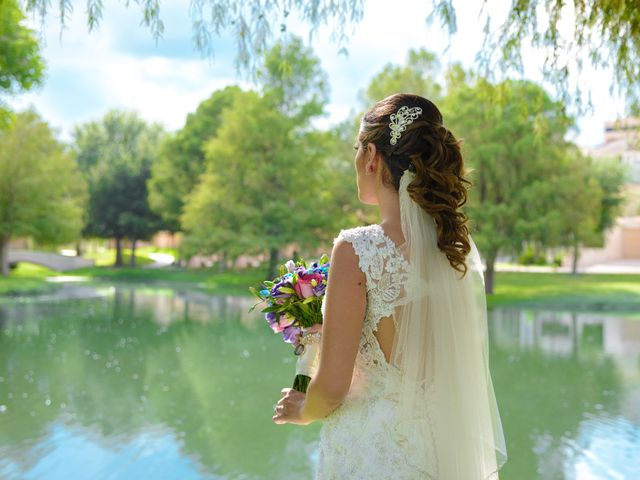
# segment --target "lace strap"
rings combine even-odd
[[[376,253],[374,249],[374,244],[371,238],[370,226],[363,226],[347,229],[343,229],[334,240],[334,245],[338,240],[342,239],[352,244],[355,252],[358,257],[360,270],[365,274],[367,291],[374,287],[376,278],[379,278],[379,272],[376,277],[378,270],[375,266],[376,262]]]

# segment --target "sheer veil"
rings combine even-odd
[[[505,441],[489,369],[487,318],[483,269],[476,245],[470,237],[471,250],[466,259],[468,270],[465,276],[453,269],[445,255],[437,246],[437,232],[434,219],[410,198],[407,187],[416,175],[407,169],[401,178],[399,193],[402,229],[406,241],[403,246],[411,266],[408,282],[404,286],[404,300],[396,310],[395,320],[396,330],[390,361],[400,371],[399,388],[398,430],[415,445],[425,449],[426,475],[436,480],[471,480],[498,479],[498,471],[507,460]]]

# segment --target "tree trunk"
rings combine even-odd
[[[227,269],[227,259],[228,255],[226,251],[223,251],[221,256],[218,262],[218,272],[221,273],[226,271]]]
[[[270,254],[269,260],[267,278],[270,279],[274,278],[276,273],[275,271],[276,267],[279,257],[279,249],[274,247],[269,249],[269,256]]]
[[[83,253],[82,244],[81,245],[81,240],[77,240],[76,243],[76,255],[77,257],[81,257]]]
[[[114,266],[117,267],[122,267],[123,263],[122,248],[122,237],[116,237],[116,257]]]
[[[572,267],[572,275],[576,275],[578,272],[578,262],[580,254],[579,247],[578,243],[576,241],[573,246]]]
[[[0,237],[0,272],[3,277],[7,277],[9,273],[9,267],[8,260],[9,236]]]
[[[496,255],[492,254],[487,256],[485,260],[486,261],[485,282],[485,294],[494,294],[495,270],[495,265]]]
[[[580,246],[577,241],[573,245],[573,257],[571,260],[571,275],[576,275],[578,272],[578,262],[580,259]]]
[[[135,267],[135,256],[137,239],[134,238],[131,243],[131,250],[130,263],[130,267],[133,268]]]

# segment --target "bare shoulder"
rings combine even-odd
[[[359,257],[356,252],[352,243],[348,240],[344,238],[337,238],[334,244],[331,254],[330,264],[331,266],[329,275],[335,279],[339,279],[340,283],[344,282],[349,283],[353,282],[360,285],[364,284],[365,276],[360,267],[359,262]]]

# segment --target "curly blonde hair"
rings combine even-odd
[[[436,221],[439,249],[445,254],[453,268],[465,274],[467,270],[465,259],[471,249],[469,239],[468,218],[461,208],[467,202],[467,190],[472,183],[465,178],[466,173],[461,148],[461,141],[456,139],[450,130],[444,126],[442,114],[431,101],[421,96],[409,94],[394,94],[376,103],[363,117],[358,141],[365,147],[367,143],[373,143],[381,154],[385,165],[382,174],[383,184],[399,189],[400,179],[405,169],[409,169],[417,175],[408,188],[409,195]],[[422,108],[422,114],[406,128],[395,145],[390,144],[390,116],[403,106]]]

